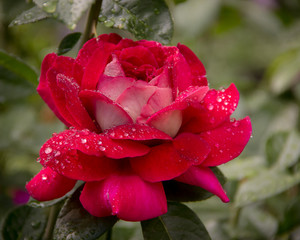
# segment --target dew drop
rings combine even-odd
[[[45,150],[46,155],[47,154],[50,154],[52,152],[52,148],[51,147],[47,147]]]
[[[45,180],[43,181],[47,180],[47,176],[43,174],[42,176],[42,180]]]
[[[61,155],[60,151],[57,151],[54,156],[57,157]]]
[[[87,141],[86,139],[81,139],[81,143],[85,144]]]
[[[215,144],[215,147],[218,148],[221,146],[219,144]]]
[[[237,127],[241,124],[237,121],[234,121],[232,125],[235,127]]]
[[[32,18],[32,13],[29,12],[25,14],[24,17],[24,18],[28,20]]]
[[[135,132],[136,130],[136,128],[132,128],[132,132]]]
[[[216,100],[216,101],[220,103],[221,101],[222,103],[222,98],[221,97],[217,97]]]
[[[215,108],[214,107],[212,104],[209,104],[207,107],[208,110],[211,111]]]
[[[107,149],[103,146],[100,146],[99,149],[101,151],[105,151]]]
[[[105,26],[110,28],[111,27],[116,23],[112,20],[105,20],[104,23]]]
[[[128,133],[124,133],[124,136],[127,137],[130,135]]]
[[[102,141],[98,141],[98,144],[101,145],[102,143]]]
[[[56,1],[49,1],[42,4],[42,6],[43,10],[48,13],[54,13],[56,10],[56,3],[57,5]]]

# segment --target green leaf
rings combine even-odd
[[[66,53],[70,51],[76,44],[80,38],[81,34],[80,32],[77,32],[69,34],[68,35],[64,37],[60,44],[58,48],[58,55],[61,55]]]
[[[204,200],[209,198],[214,195],[213,194],[199,187],[190,185],[172,180],[170,181],[164,181],[163,184],[165,192],[166,195],[168,200],[173,201],[187,202],[190,201],[199,201]],[[224,176],[220,170],[216,167],[212,168],[212,169],[222,185],[226,182],[226,180]]]
[[[21,60],[14,56],[10,55],[4,51],[0,50],[0,66],[18,76],[19,77],[18,82],[25,81],[32,83],[36,87],[38,83],[38,76],[36,72],[29,66]]]
[[[110,27],[127,30],[133,34],[138,39],[142,39],[153,40],[158,41],[164,44],[169,44],[171,40],[173,33],[173,22],[167,4],[162,0],[146,0],[142,1],[136,0],[103,0],[102,7],[99,18],[99,22],[103,22],[106,27]]]
[[[282,149],[279,155],[276,163],[274,166],[274,168],[283,169],[290,167],[297,163],[298,160],[300,155],[300,136],[294,131],[292,131],[288,136],[282,147]]]
[[[270,88],[275,94],[279,94],[282,93],[293,86],[298,80],[298,76],[300,71],[300,48],[296,48],[288,51],[277,57],[270,66],[267,70],[266,78],[267,78]]]
[[[289,189],[290,188],[296,185],[300,182],[300,172],[293,174],[289,174],[278,170],[273,169],[269,170],[263,171],[259,175],[248,180],[243,182],[240,186],[235,197],[235,206],[240,207],[271,197]]]
[[[78,21],[86,10],[96,1],[94,0],[58,0],[56,11],[57,14],[59,19],[66,23],[67,25],[70,29],[74,29],[75,28]]]
[[[17,208],[13,210],[8,214],[4,220],[1,231],[1,239],[9,240],[24,239],[38,240],[41,239],[43,233],[45,228],[47,219],[47,215],[44,209],[31,208],[31,207],[25,205]]]
[[[81,189],[78,189],[72,196],[71,198],[66,201],[64,205],[59,214],[54,231],[54,239],[57,240],[67,239],[70,240],[93,240],[98,238],[102,235],[108,230],[117,222],[117,217],[113,216],[102,218],[98,218],[91,215],[83,208],[79,200],[80,192]]]
[[[280,235],[287,233],[293,230],[300,225],[300,214],[296,214],[300,212],[300,197],[295,198],[293,201],[285,210],[283,218],[279,223],[278,229],[277,230],[277,234]]]
[[[211,239],[205,227],[196,214],[190,209],[186,206],[182,204],[174,202],[168,202],[168,212],[165,214],[159,217],[141,222],[143,234],[145,240],[158,240],[156,239],[165,240],[177,240],[182,239],[197,240],[207,240]]]
[[[51,15],[48,14],[40,8],[36,6],[26,11],[21,14],[10,23],[9,27],[25,24],[36,22],[47,18],[51,16]]]

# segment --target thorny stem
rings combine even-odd
[[[81,48],[85,42],[97,35],[96,30],[96,28],[100,11],[101,10],[102,0],[96,0],[90,9],[88,18],[84,33],[83,34],[81,42]]]
[[[51,206],[47,223],[46,227],[42,240],[51,240],[52,238],[54,227],[56,222],[57,216],[59,212],[59,207],[56,205],[52,205],[54,206]]]

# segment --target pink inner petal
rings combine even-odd
[[[94,115],[97,122],[102,130],[109,129],[116,126],[120,125],[133,123],[132,119],[128,114],[122,107],[105,96],[99,92],[87,90],[86,91],[82,91],[79,95],[85,106],[92,115]]]

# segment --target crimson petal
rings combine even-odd
[[[233,83],[227,89],[219,90],[217,91],[213,89],[208,92],[203,100],[199,103],[196,102],[191,104],[191,106],[184,110],[183,115],[183,126],[180,131],[187,132],[200,132],[215,128],[216,127],[227,119],[233,113],[237,106],[239,99],[239,93],[237,89]]]
[[[186,46],[179,43],[177,46],[180,52],[184,57],[189,65],[193,76],[193,85],[203,86],[207,86],[208,85],[206,77],[206,71],[203,64],[202,63],[196,55]]]
[[[117,215],[118,218],[128,221],[141,221],[160,216],[161,215],[167,212],[167,204],[162,183],[151,183],[143,181],[141,178],[135,175],[127,175],[123,174],[121,175],[114,175],[100,182],[94,182],[86,183],[80,197],[80,200],[84,208],[91,214],[97,217],[103,217],[113,215]]]
[[[207,158],[201,165],[204,166],[217,166],[225,163],[235,158],[240,155],[250,138],[252,131],[251,122],[249,116],[243,119],[238,121],[232,120],[234,121],[228,121],[223,124],[217,128],[212,130],[201,133],[200,135],[204,140],[210,144],[211,151]]]
[[[209,152],[209,145],[203,140],[199,136],[190,134],[182,134],[177,137],[172,143],[167,143],[156,146],[151,148],[151,152],[144,156],[130,159],[131,165],[135,172],[139,174],[145,181],[155,182],[169,180],[174,178],[185,172],[190,166],[194,165],[198,165],[205,159]]]
[[[157,129],[144,124],[127,124],[123,125],[120,125],[110,129],[107,129],[104,133],[104,134],[113,139],[128,139],[136,141],[147,140],[157,139],[164,140],[172,140],[172,138],[168,135],[161,131]]]
[[[191,168],[182,175],[176,178],[175,179],[175,180],[188,184],[197,186],[202,188],[216,195],[224,202],[229,202],[229,200],[225,192],[222,187],[217,178],[211,169],[206,167],[192,166]]]
[[[76,182],[76,180],[70,179],[63,176],[54,171],[49,168],[44,168],[26,184],[26,188],[30,195],[35,199],[39,201],[47,201],[62,197],[63,196],[73,188]]]
[[[149,152],[149,147],[137,142],[129,141],[131,140],[123,141],[113,140],[106,136],[85,130],[79,131],[74,129],[70,129],[54,136],[43,145],[40,151],[40,163],[46,167],[50,167],[62,175],[79,180],[90,181],[100,180],[106,177],[115,171],[118,163],[117,160],[109,159],[110,158],[119,159],[129,157],[143,156]]]
[[[65,75],[59,74],[57,76],[57,84],[65,94],[65,103],[68,110],[72,116],[75,121],[77,122],[81,129],[87,128],[94,131],[97,131],[97,128],[92,120],[89,115],[87,111],[82,104],[82,103],[78,96],[80,89],[79,85],[71,78],[66,77]]]

